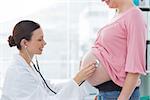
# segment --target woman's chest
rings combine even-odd
[[[111,42],[115,40],[115,41],[123,39],[126,39],[127,33],[125,28],[124,25],[120,25],[122,24],[115,22],[117,23],[109,24],[111,25],[106,25],[106,26],[102,28],[99,34],[99,38],[103,41],[108,42],[106,41],[111,41]]]

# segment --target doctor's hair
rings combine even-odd
[[[13,30],[13,34],[8,37],[8,42],[10,47],[17,46],[18,49],[21,50],[21,46],[20,43],[22,39],[26,39],[26,40],[30,41],[33,34],[31,33],[34,31],[39,28],[40,28],[40,25],[37,23],[33,21],[29,20],[23,20],[19,22],[15,25],[15,26]]]

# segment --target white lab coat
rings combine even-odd
[[[57,94],[55,94],[49,91],[43,82],[43,81],[39,75],[34,69],[30,67],[20,55],[16,55],[14,60],[12,64],[8,69],[6,75],[4,84],[2,94],[1,100],[83,100],[83,96],[85,95],[85,92],[83,88],[78,86],[72,79],[65,83],[60,85],[60,84],[58,85],[50,84],[50,81],[49,84],[50,88],[54,90]]]

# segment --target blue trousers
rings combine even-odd
[[[120,91],[113,91],[109,92],[100,92],[98,96],[98,100],[117,100],[118,97],[120,93]],[[139,88],[138,88],[136,89],[135,89],[130,98],[130,100],[140,100],[140,95]]]

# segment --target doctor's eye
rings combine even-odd
[[[38,41],[43,41],[43,39],[38,39]]]

